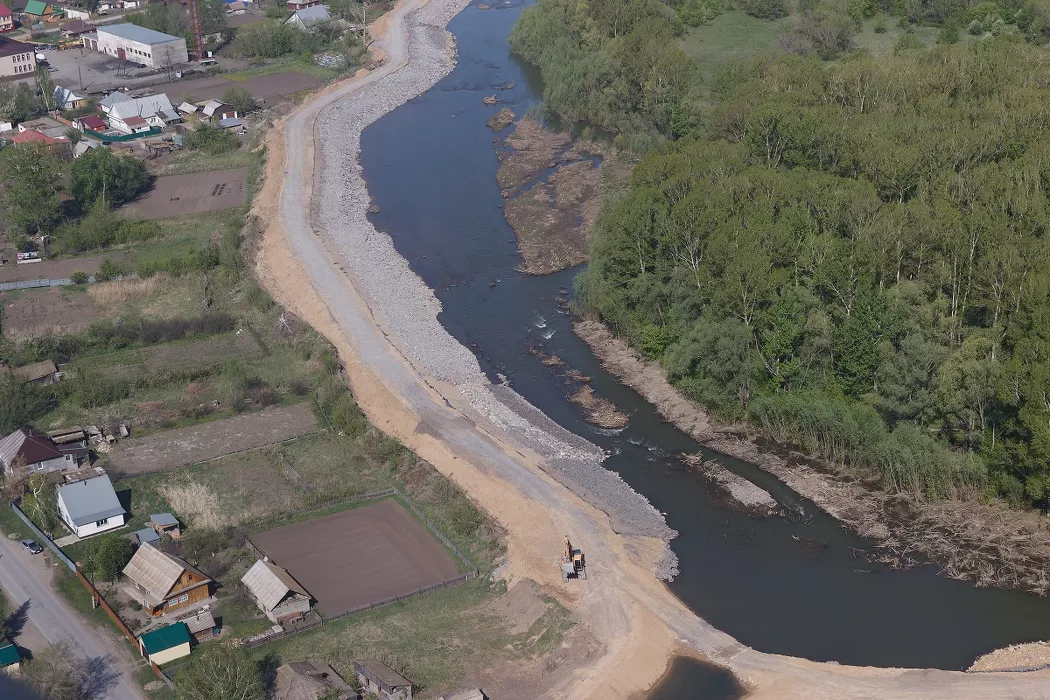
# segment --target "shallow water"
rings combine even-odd
[[[863,665],[964,668],[979,654],[1007,644],[1044,638],[1050,633],[1050,602],[1027,594],[975,588],[939,576],[933,565],[897,573],[850,558],[850,547],[870,547],[757,467],[709,452],[659,418],[650,405],[601,369],[587,348],[571,333],[570,320],[557,300],[560,288],[571,288],[576,269],[534,278],[513,271],[520,261],[501,208],[503,201],[494,177],[498,165],[487,119],[502,106],[510,106],[519,116],[538,99],[541,87],[535,72],[511,56],[505,39],[522,8],[480,10],[472,5],[448,27],[458,37],[459,62],[455,71],[432,90],[382,118],[363,133],[361,161],[379,212],[372,219],[443,302],[442,323],[458,340],[475,349],[486,372],[505,374],[519,393],[562,425],[613,453],[605,463],[654,504],[681,535],[671,544],[680,559],[681,574],[670,587],[692,610],[739,640],[762,651]],[[815,517],[806,525],[779,518],[756,520],[727,507],[696,473],[674,457],[680,452],[701,452],[762,486],[783,502]],[[536,344],[593,378],[592,386],[632,416],[629,426],[617,435],[592,427],[566,398],[567,382],[526,351]],[[482,97],[497,93],[504,105],[482,105]],[[791,536],[828,543],[814,550]],[[492,85],[515,82],[513,90],[497,91]]]
[[[732,673],[712,665],[687,657],[677,657],[672,662],[667,672],[656,687],[651,691],[646,700],[737,700],[746,696],[746,691]]]

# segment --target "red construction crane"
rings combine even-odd
[[[191,28],[193,33],[195,58],[199,63],[204,57],[204,40],[202,27],[198,12],[196,0],[187,0],[187,4],[189,13]]]

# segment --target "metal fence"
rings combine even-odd
[[[46,278],[40,279],[0,283],[0,291],[10,291],[39,288],[72,285],[73,281],[69,278],[54,279]]]
[[[75,573],[77,572],[76,566],[49,537],[44,534],[17,505],[15,502],[11,502],[10,506],[14,512],[30,529],[36,535],[37,541],[48,547],[62,563]]]

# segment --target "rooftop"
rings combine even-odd
[[[6,57],[22,53],[33,53],[35,50],[33,46],[28,44],[5,38],[0,38],[0,57]]]
[[[22,366],[14,369],[13,373],[28,381],[32,381],[46,377],[57,372],[58,370],[54,362],[50,360],[48,360]]]
[[[140,543],[149,543],[157,541],[160,539],[160,535],[152,528],[143,528],[143,529],[135,531],[135,535]]]
[[[393,689],[412,686],[411,682],[386,665],[379,661],[374,659],[363,659],[354,661],[355,668],[358,672],[363,673]]]
[[[5,640],[0,640],[0,667],[6,667],[21,661],[21,657],[16,646]]]
[[[180,39],[174,36],[128,23],[121,23],[111,25],[99,26],[97,30],[99,34],[108,34],[128,40],[150,45],[165,43]]]
[[[149,514],[150,522],[158,526],[175,526],[179,525],[179,521],[170,513],[159,513],[155,514]]]
[[[285,570],[268,561],[258,560],[241,579],[243,583],[267,610],[272,610],[279,605],[290,591],[305,596],[309,596],[305,589]]]
[[[16,459],[20,458],[29,464],[61,457],[62,454],[46,434],[36,430],[23,428],[15,431],[9,435],[0,440],[0,460],[8,469]]]
[[[190,643],[191,639],[187,625],[181,621],[172,625],[141,635],[140,641],[147,654],[153,654],[185,644]]]
[[[149,544],[141,544],[123,571],[124,575],[146,591],[152,603],[159,603],[170,593],[184,571],[188,570],[209,581],[207,576],[180,559],[162,552]]]
[[[8,17],[13,16],[12,11],[4,4],[0,2],[0,17]]]
[[[108,475],[104,475],[63,486],[58,489],[58,497],[65,506],[66,511],[74,525],[79,526],[127,513],[119,502]]]

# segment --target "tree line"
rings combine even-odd
[[[963,46],[946,45],[879,58],[855,54],[834,65],[789,54],[725,66],[712,82],[712,111],[696,134],[655,148],[637,165],[628,195],[604,208],[593,236],[590,267],[576,280],[581,301],[663,366],[678,387],[728,420],[747,419],[779,439],[794,441],[817,454],[879,474],[888,488],[933,496],[992,491],[1016,503],[1050,507],[1050,203],[1050,148],[1042,137],[1050,123],[1050,58],[1045,50],[1005,35]]]

